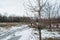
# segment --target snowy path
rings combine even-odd
[[[38,40],[38,31],[37,31],[32,28],[30,28],[26,25],[23,25],[19,27],[13,27],[9,29],[6,30],[6,29],[0,27],[0,40]],[[47,38],[52,37],[52,38],[56,37],[60,37],[60,33],[59,35],[60,31],[59,33],[57,32],[49,32],[45,29],[41,31],[42,35],[42,38]]]
[[[3,32],[1,33],[0,31],[0,40],[28,40],[29,38],[29,37],[33,36],[31,34],[33,29],[28,27],[25,25],[26,26],[16,27],[15,29],[15,27],[10,30],[6,31],[7,32]],[[29,39],[32,40],[34,39]],[[27,36],[28,38],[26,38]]]
[[[8,32],[4,33],[4,35],[1,34],[0,37],[0,39],[4,38],[15,33],[15,32],[20,31],[27,28],[28,27],[25,27],[21,29],[12,30]]]

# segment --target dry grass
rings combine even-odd
[[[60,39],[56,38],[46,38],[44,39],[42,40],[60,40]]]
[[[21,25],[21,23],[13,22],[14,23],[10,23],[6,22],[8,23],[0,23],[0,26],[3,27],[8,27],[15,26],[19,24]]]

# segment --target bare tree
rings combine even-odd
[[[45,7],[44,12],[46,13],[49,20],[49,29],[53,28],[52,27],[51,23],[52,25],[52,20],[50,19],[54,19],[59,18],[59,15],[60,5],[55,5],[58,3],[56,3],[53,5],[49,3],[47,3]],[[54,26],[58,27],[60,25],[57,24]]]
[[[52,19],[54,15],[55,17],[55,13],[56,3],[53,5],[48,2],[47,3],[44,9],[45,14],[47,14],[47,19],[49,19],[49,29],[51,29],[51,23],[52,25],[51,21],[51,17]]]
[[[56,19],[57,17],[57,21],[60,17],[59,12],[60,14],[59,9],[60,11],[60,4],[59,4],[56,9],[54,18]],[[57,24],[56,27],[59,28],[59,24]]]
[[[60,8],[60,4],[58,5],[57,6],[55,13],[55,18],[59,18],[59,14]]]
[[[32,0],[28,0],[28,4],[26,4],[27,6],[24,5],[26,11],[28,11],[32,13],[38,13],[38,17],[37,21],[38,23],[40,18],[41,20],[41,14],[42,10],[45,6],[47,2],[47,0]],[[40,25],[36,24],[36,22],[33,23],[36,25],[38,25],[37,28],[39,32],[39,40],[41,40],[41,31],[42,25],[41,27],[41,22],[39,23]],[[34,3],[31,2],[33,1]],[[26,10],[27,9],[29,10]],[[34,27],[35,27],[35,26],[34,25]]]

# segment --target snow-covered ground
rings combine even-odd
[[[0,27],[0,40],[38,40],[38,36],[39,38],[38,34],[39,35],[37,30],[36,30],[33,28],[28,27],[28,25],[24,25],[20,26],[12,26],[12,27],[8,29]],[[42,31],[41,29],[42,36],[41,34],[42,38],[47,38],[52,37],[52,38],[56,37],[60,37],[60,36],[59,32],[54,31],[56,32],[50,32],[45,29],[43,29]]]

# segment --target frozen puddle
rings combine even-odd
[[[38,40],[39,35],[38,37],[38,31],[37,31],[32,28],[30,28],[26,25],[22,25],[24,26],[17,27],[13,27],[9,29],[7,29],[0,27],[0,40]],[[56,37],[60,37],[60,34],[57,32],[50,32],[45,29],[41,31],[42,35],[42,38],[47,38],[52,37],[52,38]]]

